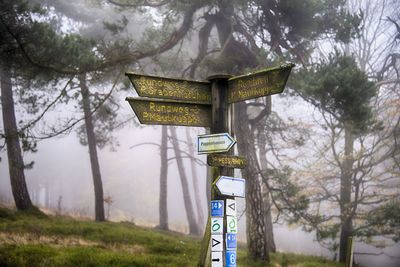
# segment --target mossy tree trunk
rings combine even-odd
[[[30,198],[26,183],[24,171],[24,164],[21,150],[15,113],[11,77],[11,71],[7,64],[3,64],[0,62],[1,95],[1,100],[5,141],[7,149],[8,162],[10,179],[12,192],[16,207],[20,210],[28,210],[34,207]]]
[[[105,221],[104,204],[103,186],[102,181],[98,158],[97,151],[96,139],[94,131],[93,121],[92,114],[90,106],[90,92],[87,86],[86,79],[85,75],[80,75],[79,77],[83,108],[85,119],[85,126],[89,151],[90,161],[93,180],[95,199],[95,217],[96,221]]]
[[[257,259],[263,261],[269,262],[269,251],[268,247],[265,223],[266,221],[266,210],[260,178],[256,164],[257,164],[257,157],[255,149],[254,136],[249,135],[251,132],[247,118],[246,103],[237,103],[235,106],[235,132],[238,142],[238,150],[239,154],[245,156],[248,161],[248,166],[242,170],[243,177],[246,179],[246,216],[247,238],[248,253],[250,258]]]

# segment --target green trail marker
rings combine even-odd
[[[171,100],[167,101],[158,99],[146,98],[129,98],[125,98],[130,104],[135,113],[142,124],[165,125],[194,126],[192,127],[211,127],[211,106],[207,105],[181,102]]]
[[[137,74],[128,72],[126,74],[135,88],[139,96],[156,98],[177,100],[185,102],[186,101],[207,104],[211,104],[211,84],[207,81],[198,81],[169,78]]]
[[[232,103],[246,100],[270,95],[275,94],[282,93],[292,68],[293,68],[294,64],[288,64],[281,66],[277,67],[268,69],[250,74],[246,75],[238,76],[230,78],[228,82],[228,103]]]
[[[220,167],[233,168],[237,168],[242,169],[246,167],[247,163],[247,161],[244,157],[236,156],[221,154],[211,154],[207,156],[207,163],[209,166]]]

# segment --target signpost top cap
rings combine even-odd
[[[217,80],[223,80],[223,79],[227,80],[233,77],[232,75],[226,73],[223,73],[219,74],[214,74],[208,77],[207,78],[208,81]]]

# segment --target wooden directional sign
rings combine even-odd
[[[158,99],[146,98],[135,98],[127,97],[126,99],[130,104],[133,110],[142,124],[165,125],[178,125],[183,126],[206,127],[211,127],[211,106],[209,105],[190,103],[183,103],[178,101],[170,100],[167,101]]]
[[[239,178],[224,176],[219,176],[214,184],[222,195],[238,197],[240,197],[244,198],[245,196],[245,181],[243,178]]]
[[[211,84],[207,81],[196,81],[162,77],[138,74],[127,72],[126,74],[135,88],[140,97],[151,97],[165,99],[170,99],[179,100],[185,102],[185,101],[207,104],[211,104]]]
[[[241,101],[270,95],[280,93],[284,90],[285,85],[287,81],[292,68],[293,68],[294,64],[288,64],[282,66],[271,68],[256,72],[251,74],[233,77],[229,79],[228,84],[228,103],[232,103]]]
[[[207,156],[207,163],[209,166],[220,167],[237,168],[242,169],[246,167],[247,161],[244,157],[235,156],[220,154],[211,154]]]
[[[198,150],[198,154],[218,153],[223,152],[228,152],[233,146],[236,142],[228,133],[219,133],[221,134],[216,134],[202,135],[198,136],[198,140],[197,144]]]

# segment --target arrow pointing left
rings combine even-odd
[[[245,179],[225,176],[219,176],[216,181],[215,185],[221,194],[224,195],[244,198],[245,196]]]

